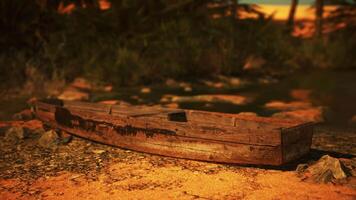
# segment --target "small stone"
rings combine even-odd
[[[12,127],[8,129],[5,133],[5,138],[6,140],[10,140],[14,141],[15,139],[15,141],[24,139],[28,137],[28,132],[22,127],[18,127],[14,126],[16,127]]]
[[[184,86],[184,91],[187,92],[191,92],[192,91],[192,87],[190,86],[186,86],[185,88]]]
[[[166,104],[163,106],[170,108],[179,108],[179,104],[175,103],[168,103],[170,104]]]
[[[93,87],[92,85],[87,79],[79,77],[80,78],[76,78],[72,83],[71,86],[72,86],[79,89],[87,90],[91,90]]]
[[[246,59],[244,66],[243,65],[243,70],[256,70],[260,69],[265,65],[266,61],[265,59],[259,56],[251,55]]]
[[[83,174],[75,174],[77,175],[73,175],[68,179],[70,180],[74,180],[83,176]]]
[[[287,111],[300,110],[312,108],[312,104],[308,102],[298,101],[286,102],[274,100],[275,101],[271,101],[265,104],[264,107],[267,109],[276,110]]]
[[[92,152],[96,154],[102,154],[106,152],[105,150],[93,150]]]
[[[140,92],[144,94],[152,93],[151,92],[151,88],[145,87],[141,89]]]
[[[56,131],[52,130],[50,130],[46,132],[39,138],[38,143],[41,147],[47,148],[52,147],[52,146],[57,144],[59,139],[59,137]]]
[[[165,83],[167,86],[172,86],[170,87],[175,86],[176,86],[179,84],[173,79],[167,79]]]
[[[171,97],[171,101],[176,103],[191,102],[198,102],[217,103],[229,103],[237,105],[244,105],[250,102],[252,100],[248,97],[247,97],[239,95],[220,95],[209,94],[205,95],[187,96],[169,96]]]
[[[312,91],[307,89],[294,89],[290,91],[290,96],[295,99],[303,101],[309,101],[312,93]]]
[[[356,115],[352,116],[350,120],[349,119],[349,124],[355,126],[356,126]]]
[[[58,99],[65,100],[88,100],[89,98],[89,94],[86,92],[81,91],[76,88],[72,87],[67,87],[58,97]]]

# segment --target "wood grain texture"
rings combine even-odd
[[[243,117],[230,114],[174,109],[155,107],[110,106],[101,104],[66,102],[62,104],[51,104],[43,102],[37,102],[35,112],[37,117],[52,127],[58,128],[78,136],[99,142],[128,149],[149,153],[167,156],[199,160],[230,163],[271,165],[280,165],[300,157],[309,151],[312,132],[311,125],[302,125],[298,122],[256,117]],[[171,115],[175,115],[177,120],[172,120]]]

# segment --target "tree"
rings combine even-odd
[[[231,16],[232,14],[232,19],[235,20],[236,18],[238,6],[238,0],[233,0],[232,5],[232,9]]]
[[[294,21],[296,10],[297,10],[298,0],[292,0],[291,3],[290,11],[289,14],[287,22],[287,27],[292,30],[294,25]]]
[[[315,16],[316,14],[315,23],[315,34],[318,38],[319,37],[322,35],[323,23],[323,12],[324,0],[316,0],[315,3]]]

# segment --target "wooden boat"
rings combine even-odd
[[[44,100],[36,102],[34,109],[35,116],[51,127],[57,128],[78,136],[102,143],[132,150],[166,156],[214,162],[265,165],[281,165],[295,160],[308,153],[311,145],[313,130],[313,124],[296,121],[259,117],[191,110],[172,109],[159,107],[116,105],[109,105],[93,103],[77,102],[54,100]]]

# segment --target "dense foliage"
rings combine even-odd
[[[77,76],[87,76],[96,81],[110,82],[120,86],[125,85],[145,84],[171,78],[182,79],[209,76],[217,74],[238,75],[245,73],[242,69],[248,58],[254,57],[263,58],[266,62],[265,67],[255,72],[260,73],[279,74],[303,68],[321,67],[340,68],[356,68],[356,63],[352,53],[356,46],[355,31],[348,29],[334,33],[328,37],[316,39],[301,39],[290,36],[283,26],[260,14],[260,18],[245,20],[231,20],[230,16],[224,15],[231,5],[227,5],[216,9],[208,7],[206,3],[218,1],[194,0],[179,1],[175,0],[124,0],[112,1],[112,7],[108,10],[101,10],[94,4],[85,8],[77,8],[70,14],[59,14],[56,9],[58,1],[42,5],[40,1],[2,0],[0,4],[0,80],[3,87],[22,84],[35,73],[42,79],[59,79],[70,80]],[[244,5],[239,7],[249,12],[257,12],[253,7]],[[221,13],[221,17],[212,19],[211,15]],[[342,19],[335,14],[333,20]]]

